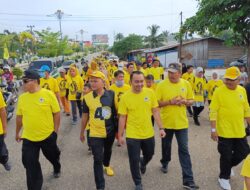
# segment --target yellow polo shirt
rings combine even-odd
[[[250,155],[248,155],[246,159],[245,159],[242,167],[241,174],[243,177],[247,177],[250,178]],[[244,190],[247,190],[246,184],[244,182]]]
[[[198,102],[204,102],[204,92],[206,89],[206,82],[204,78],[194,77],[192,84],[192,86],[194,94],[194,100]]]
[[[133,93],[132,90],[127,91],[122,97],[122,98],[119,104],[118,113],[121,115],[125,115],[127,116],[126,127],[126,137],[128,138],[139,139],[145,139],[150,138],[154,136],[154,132],[151,119],[152,113],[152,108],[157,108],[158,104],[157,99],[155,94],[151,89],[143,88],[141,93],[137,94]]]
[[[193,82],[194,78],[194,74],[193,73],[189,73],[187,72],[183,74],[182,77],[184,79],[190,82],[191,84]]]
[[[41,87],[46,89],[49,90],[50,90],[55,93],[59,92],[59,87],[56,79],[52,77],[47,78],[49,79],[41,78],[40,79],[40,85]]]
[[[64,97],[66,95],[67,83],[67,75],[65,75],[65,78],[62,78],[61,76],[57,78],[57,80],[59,87],[60,93],[60,97]]]
[[[179,98],[190,99],[190,100],[194,99],[193,91],[189,82],[183,79],[182,79],[177,83],[171,83],[168,78],[164,80],[157,85],[156,92],[158,101],[168,101],[176,97]],[[164,128],[169,129],[183,129],[188,128],[188,120],[186,112],[186,106],[169,105],[161,108],[161,117],[163,124]]]
[[[211,100],[215,90],[217,90],[215,89],[223,85],[224,84],[222,80],[218,79],[220,80],[212,80],[208,81],[207,86],[208,96],[208,100]]]
[[[6,106],[2,93],[1,91],[0,93],[0,109],[7,107]],[[3,130],[2,121],[0,121],[0,135],[4,134],[3,133]]]
[[[154,80],[157,81],[158,81],[162,80],[161,76],[164,75],[164,68],[162,67],[158,67],[154,68],[156,67],[152,67],[148,70],[148,74],[150,74],[154,76]]]
[[[34,142],[41,141],[45,139],[54,131],[54,127],[53,114],[54,113],[60,112],[60,108],[57,100],[55,94],[50,91],[46,89],[41,88],[38,92],[32,93],[26,92],[19,96],[17,108],[17,115],[22,117],[23,129],[22,134],[22,138],[27,139]]]
[[[120,101],[123,94],[129,90],[130,90],[131,87],[129,85],[125,84],[121,87],[117,87],[116,84],[113,84],[110,86],[110,90],[114,91],[115,95],[115,106],[118,111],[118,105]]]
[[[67,80],[67,86],[69,90],[69,94],[68,97],[69,100],[76,100],[76,96],[77,92],[82,93],[84,85],[84,83],[82,77],[79,76],[81,75],[77,75],[74,77],[68,77]]]
[[[220,137],[227,138],[242,138],[246,135],[245,131],[245,127],[244,118],[246,117],[250,117],[250,110],[247,97],[246,92],[244,88],[238,85],[236,89],[232,90],[228,89],[225,85],[217,88],[213,96],[212,101],[210,105],[210,121],[216,121],[216,126],[217,132]]]

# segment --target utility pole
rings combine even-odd
[[[82,52],[83,52],[84,46],[84,41],[83,34],[88,32],[82,29],[79,31],[81,35],[82,48]]]
[[[28,27],[30,29],[30,33],[33,34],[33,28],[36,26],[32,25],[27,25],[27,29]]]
[[[181,56],[182,52],[182,47],[183,43],[182,38],[183,37],[181,29],[182,29],[183,23],[183,19],[182,21],[183,17],[183,12],[180,12],[180,20],[181,18],[180,27],[179,36],[180,34],[179,38],[180,37],[179,41],[180,39],[179,49],[179,53],[178,51],[179,57],[178,55],[179,59],[179,62],[183,61],[182,60]]]
[[[51,17],[56,17],[58,20],[59,21],[60,33],[61,41],[62,39],[62,29],[61,22],[63,17],[66,16],[71,16],[73,15],[66,14],[61,10],[57,10],[54,14],[48,15],[46,16]]]

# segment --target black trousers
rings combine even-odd
[[[197,106],[192,106],[193,110],[193,115],[194,119],[197,119],[200,113],[203,111],[204,107],[205,106],[195,107]]]
[[[241,161],[245,159],[246,157],[250,152],[249,146],[246,138],[225,138],[219,137],[218,144],[218,151],[220,154],[220,173],[219,177],[225,179],[229,179],[230,177],[231,172],[231,168],[238,165]]]
[[[77,105],[79,113],[80,119],[82,116],[82,100],[76,100]]]
[[[27,140],[28,139],[23,139],[22,152],[22,161],[25,168],[26,169],[27,187],[28,190],[42,190],[43,178],[41,167],[39,160],[39,156],[40,150],[41,149],[43,153],[47,160],[49,160],[52,165],[53,165],[54,171],[55,172],[59,172],[61,168],[60,161],[59,163],[60,157],[60,151],[58,147],[56,142],[57,140],[57,135],[54,131],[49,137],[44,140],[39,142],[35,142]]]
[[[7,163],[9,158],[8,155],[8,150],[4,141],[4,135],[0,135],[0,162],[1,164],[5,164]]]
[[[191,106],[187,106],[187,110],[190,115],[193,115],[192,107]]]
[[[114,142],[115,136],[115,134],[113,134],[105,138],[102,138],[90,137],[90,143],[94,160],[94,166],[93,164],[94,169],[94,173],[96,186],[97,189],[104,189],[105,187],[105,182],[103,170],[103,166],[107,167],[110,165],[110,161],[112,153],[112,147]]]
[[[142,152],[143,156],[142,163],[145,167],[152,158],[154,154],[155,142],[154,137],[151,138],[145,139],[136,139],[128,138],[126,139],[127,145],[128,154],[129,158],[130,169],[134,183],[136,184],[134,185],[140,185],[141,183],[140,164],[140,153],[142,149]]]

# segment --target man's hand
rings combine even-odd
[[[164,138],[166,135],[166,134],[165,130],[161,129],[160,128],[159,134],[160,138]]]
[[[211,139],[215,141],[218,141],[218,135],[216,131],[215,132],[211,132]]]
[[[85,136],[84,133],[81,133],[80,136],[80,140],[83,144],[85,140]]]
[[[22,139],[20,135],[18,134],[17,133],[15,140],[16,138],[16,140],[18,143],[22,141]]]
[[[118,141],[120,145],[124,145],[125,143],[125,139],[122,137],[118,137]]]

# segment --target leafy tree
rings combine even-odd
[[[116,42],[114,42],[114,44],[112,48],[112,50],[118,57],[123,58],[125,59],[128,51],[134,50],[135,49],[139,49],[144,47],[143,41],[143,37],[139,35],[133,34],[131,34],[127,37],[126,37],[120,41]]]
[[[246,47],[248,51],[247,50],[248,60],[248,66],[250,66],[250,15],[249,17],[250,9],[250,5],[249,0],[198,0],[199,4],[199,9],[196,15],[186,20],[181,31],[182,33],[187,31],[187,32],[191,33],[197,32],[202,35],[208,33],[212,34],[216,36],[220,35],[224,30],[229,32],[226,38],[228,44],[242,45]]]
[[[124,35],[121,33],[117,33],[115,37],[115,41],[122,41],[120,40],[124,39]]]
[[[144,40],[146,44],[146,47],[152,48],[156,48],[162,46],[163,46],[163,44],[165,37],[166,33],[162,34],[158,34],[159,32],[160,26],[156,25],[151,25],[153,26],[148,26],[147,29],[149,30],[150,34],[149,36],[146,36]]]

